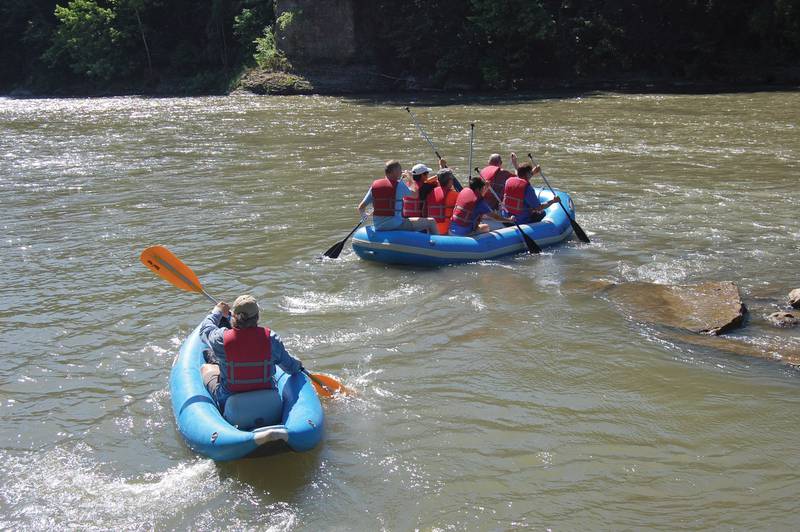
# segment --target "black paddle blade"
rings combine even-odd
[[[322,255],[329,258],[334,259],[338,258],[344,247],[345,241],[340,241],[335,244],[330,248]]]
[[[579,240],[585,243],[590,243],[590,240],[586,234],[575,220],[570,217],[571,224],[573,229]]]
[[[537,254],[541,253],[541,249],[538,245],[531,237],[526,234],[519,224],[515,223],[517,228],[521,234],[528,250],[532,254]]]

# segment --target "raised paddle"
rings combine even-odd
[[[542,251],[539,245],[528,235],[524,231],[514,219],[513,223],[522,235],[525,244],[527,248],[529,253],[534,254],[538,254]],[[502,204],[502,201],[494,190],[490,183],[489,189],[498,201],[498,205]],[[476,166],[475,171],[479,173],[479,170]]]
[[[146,248],[140,255],[141,262],[158,276],[180,289],[186,291],[200,293],[215,304],[219,302],[204,290],[198,278],[193,271],[164,246],[157,245]],[[350,391],[334,378],[329,376],[317,373],[312,374],[303,368],[304,373],[311,379],[318,394],[329,397],[337,393],[347,395]]]
[[[580,240],[585,243],[590,243],[590,240],[586,234],[579,225],[572,217],[564,206],[560,201],[559,204],[564,211],[570,221],[573,230]],[[557,195],[553,189],[550,185],[543,171],[542,172],[540,168],[540,174],[545,183],[554,196]],[[528,153],[528,156],[532,164],[536,165],[531,153]]]
[[[471,174],[473,149],[474,141],[474,134],[475,124],[471,122],[470,127],[470,138],[469,143],[468,164],[469,172],[468,185],[472,178]]]
[[[411,111],[410,107],[406,106],[405,109],[411,117],[417,129],[424,138],[428,143],[433,151],[438,161],[442,161],[442,158],[435,146],[431,140],[419,124],[413,111]],[[456,191],[459,192],[464,188],[454,174],[453,176],[453,186]]]
[[[359,222],[342,241],[338,242],[329,248],[323,255],[328,258],[335,259],[339,256],[346,242],[354,233],[364,222],[368,215],[365,213],[361,218]]]

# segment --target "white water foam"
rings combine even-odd
[[[233,479],[221,479],[213,461],[204,459],[179,464],[162,472],[146,473],[137,478],[116,477],[110,466],[97,461],[91,448],[84,443],[79,443],[71,450],[58,448],[47,451],[12,455],[6,451],[0,455],[6,468],[5,482],[0,488],[0,504],[5,521],[4,526],[17,530],[46,530],[72,528],[87,530],[150,530],[167,526],[186,528],[222,520],[228,523],[231,529],[258,527],[273,530],[289,530],[296,521],[295,512],[285,504],[266,505],[253,493],[245,497],[230,497],[237,502],[225,508],[233,518],[243,515],[253,518],[247,522],[225,519],[217,509],[214,517],[204,520],[195,515],[190,522],[181,522],[183,512],[199,505],[215,506],[228,504],[218,499],[227,497],[229,493],[253,490]]]

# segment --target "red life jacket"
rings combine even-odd
[[[510,215],[518,215],[525,211],[525,195],[527,188],[531,185],[524,179],[515,176],[508,179],[505,184],[504,190],[503,201],[505,209]]]
[[[428,216],[433,218],[438,222],[442,222],[451,218],[456,202],[458,196],[458,192],[451,188],[445,190],[438,186],[429,194],[426,201],[427,205],[427,212]]]
[[[427,215],[433,218],[438,222],[444,221],[445,215],[445,192],[441,187],[437,187],[429,194],[426,201],[427,205]]]
[[[397,180],[393,181],[385,177],[374,181],[371,187],[373,203],[373,216],[394,216],[396,212],[396,198]]]
[[[226,388],[233,393],[239,393],[253,390],[273,388],[274,363],[272,361],[271,351],[270,330],[264,327],[252,327],[243,329],[226,329],[223,334],[223,344],[226,357],[225,367],[220,369],[224,372]]]
[[[402,215],[404,218],[421,217],[423,216],[423,201],[418,198],[413,198],[406,195],[403,199]]]
[[[426,202],[427,206],[427,216],[434,218],[438,226],[440,234],[444,235],[448,233],[450,221],[457,198],[459,194],[453,189],[449,187],[446,191],[439,186],[428,195]]]
[[[453,212],[451,221],[459,225],[466,227],[470,227],[474,225],[474,221],[472,218],[472,214],[478,201],[478,196],[471,188],[464,188],[458,194]]]
[[[500,172],[501,168],[500,166],[489,165],[483,168],[480,172],[480,177],[484,179],[488,183],[492,181],[496,175]]]
[[[494,195],[491,190],[488,189],[484,197],[492,208],[496,209],[499,204],[497,197],[502,199],[504,191],[504,186],[508,178],[515,175],[497,166],[490,165],[480,171],[480,175],[491,187],[494,191]]]
[[[417,186],[418,196],[416,199],[409,196],[403,197],[402,217],[406,218],[421,217],[425,216],[425,198],[423,198],[423,182],[421,178],[419,179],[415,178],[414,180]],[[431,187],[427,187],[427,191],[431,191]],[[430,182],[431,178],[429,178],[425,183]]]

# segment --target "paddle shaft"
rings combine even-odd
[[[420,133],[428,143],[433,151],[438,161],[442,158],[437,149],[431,140],[422,128],[418,122],[415,115],[408,106],[405,108],[410,115],[416,127]]]
[[[588,237],[563,204],[560,201],[559,204],[568,218],[575,232],[581,241],[587,243],[591,243]],[[548,188],[556,197],[556,193],[550,185],[544,173],[540,167],[540,175]],[[528,153],[528,157],[534,165],[538,164],[534,160],[531,153]]]
[[[549,190],[553,193],[554,197],[557,196],[553,189],[550,185],[544,173],[540,167],[540,174],[542,178]],[[563,204],[559,203],[564,211],[570,219],[571,221],[573,220],[569,213],[563,205]],[[531,153],[527,153],[529,158],[534,165],[539,165],[534,160]]]
[[[366,219],[368,215],[365,213],[357,224],[342,241],[343,243],[347,241],[364,222]]]
[[[424,138],[428,143],[433,151],[438,161],[442,160],[442,157],[435,146],[431,140],[422,128],[418,122],[415,115],[408,105],[407,107],[404,107],[411,117],[417,129]],[[453,173],[453,179],[454,189],[459,193],[463,188],[457,177]]]
[[[468,161],[469,175],[469,179],[471,182],[472,174],[471,176],[472,168],[473,143],[474,141],[474,132],[475,124],[471,122],[470,127],[470,139],[469,144]]]

